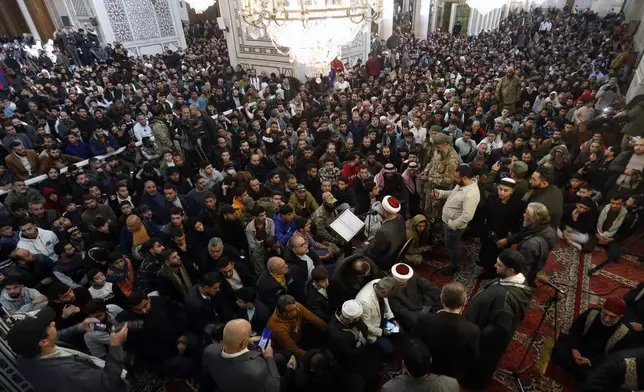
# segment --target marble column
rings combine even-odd
[[[449,23],[448,32],[451,33],[453,29],[453,27],[456,21],[456,17],[458,4],[455,3],[451,3],[450,6],[451,6],[450,19]]]
[[[18,5],[29,28],[31,34],[35,39],[36,40],[41,40],[41,37],[40,37],[35,24],[24,1],[25,0],[16,0]]]
[[[503,8],[498,8],[497,11],[497,15],[495,29],[498,29],[500,26],[501,21],[503,18]]]
[[[414,7],[414,17],[413,21],[415,37],[419,39],[426,39],[428,34],[429,20],[429,16],[430,6],[431,0],[415,0]]]
[[[443,0],[431,0],[433,1],[430,3],[430,7],[433,3],[432,13],[430,16],[430,27],[429,29],[431,33],[436,32],[438,20],[439,11],[438,4]]]
[[[393,29],[394,5],[394,0],[383,0],[382,18],[379,24],[378,29],[378,34],[380,38],[386,40],[392,35]]]
[[[471,35],[475,35],[475,28],[476,14],[476,10],[474,9],[470,9],[469,19],[468,24],[468,33],[467,31],[468,36]]]

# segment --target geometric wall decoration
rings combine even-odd
[[[121,43],[135,40],[134,39],[133,33],[128,21],[127,14],[122,0],[105,0],[104,2],[111,27],[116,41]]]
[[[164,37],[176,36],[176,33],[168,1],[172,0],[157,0],[153,2],[149,0],[104,0],[106,11],[116,40],[123,43],[127,42],[149,40]]]
[[[167,0],[157,1],[154,3],[154,7],[156,15],[156,18],[160,34],[158,34],[162,37],[173,36],[176,34],[171,12]]]
[[[76,16],[90,16],[86,1],[87,0],[71,0],[72,5]]]

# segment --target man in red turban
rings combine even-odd
[[[552,360],[563,369],[571,373],[579,382],[583,382],[587,377],[593,368],[597,368],[608,354],[632,347],[634,343],[634,334],[621,320],[627,306],[622,299],[615,297],[607,298],[602,308],[591,308],[582,313],[573,323],[567,335],[562,335],[554,349]]]

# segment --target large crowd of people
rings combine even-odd
[[[188,47],[154,56],[133,57],[118,43],[101,48],[92,33],[63,28],[44,49],[13,41],[0,48],[0,191],[0,304],[12,325],[6,339],[18,358],[18,369],[38,391],[127,391],[128,383],[144,372],[174,380],[195,380],[203,391],[376,391],[450,391],[486,389],[518,325],[523,321],[550,251],[561,241],[587,253],[601,248],[609,261],[617,262],[624,251],[622,241],[640,230],[644,199],[644,100],[623,98],[636,61],[623,15],[538,9],[511,13],[498,30],[467,37],[460,28],[419,39],[410,35],[407,21],[385,40],[377,40],[366,63],[348,64],[333,60],[330,74],[304,81],[230,64],[225,42],[212,23],[186,26]],[[644,354],[623,351],[643,344],[644,298],[641,284],[624,298],[609,297],[602,308],[585,311],[553,350],[553,362],[574,376],[583,392],[644,388],[629,372]],[[481,243],[477,258],[485,285],[472,299],[455,279],[441,288],[418,272],[427,261],[449,260],[440,273],[450,277],[477,266],[463,262],[460,247],[464,238]],[[366,223],[354,238],[345,237],[331,225],[347,209]],[[396,350],[404,357],[403,372],[382,385],[383,365],[398,360]]]

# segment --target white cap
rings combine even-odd
[[[405,282],[411,278],[414,274],[413,269],[408,265],[404,263],[398,263],[391,267],[391,272],[393,276],[397,281],[401,282]]]
[[[350,319],[356,318],[362,316],[363,308],[360,302],[356,300],[348,300],[343,303],[341,310],[343,317]]]

